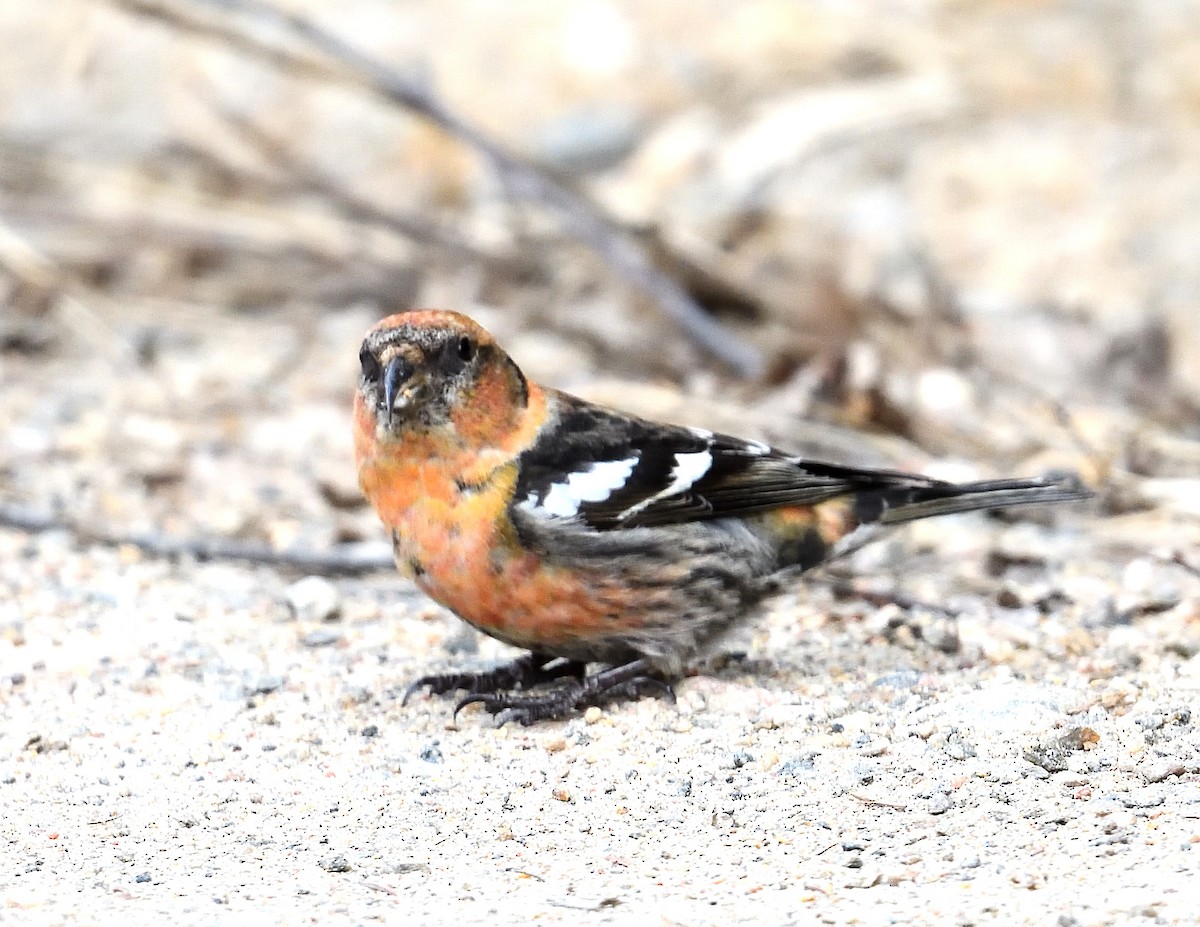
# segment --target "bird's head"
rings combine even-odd
[[[525,409],[529,400],[529,386],[518,367],[483,328],[462,314],[437,310],[416,310],[385,317],[366,334],[359,355],[361,367],[355,408],[361,423],[368,426],[377,441],[403,441],[419,433],[456,434],[466,440],[484,440],[490,431],[512,427],[512,417]]]

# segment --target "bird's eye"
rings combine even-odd
[[[367,382],[377,382],[380,378],[382,374],[382,369],[379,361],[371,351],[365,346],[360,350],[359,357],[362,375]]]
[[[464,362],[469,362],[474,358],[476,350],[475,345],[471,338],[464,336],[457,341],[457,356]]]

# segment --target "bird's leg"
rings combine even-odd
[[[412,695],[423,688],[428,688],[431,694],[440,695],[461,689],[476,694],[500,693],[513,688],[523,688],[568,676],[582,680],[586,671],[586,664],[543,654],[527,653],[512,661],[489,670],[434,674],[423,676],[414,681],[405,692],[401,704],[405,704]]]
[[[477,692],[461,700],[455,708],[455,715],[466,705],[480,703],[489,714],[497,715],[498,725],[513,720],[527,726],[539,720],[563,717],[572,711],[596,704],[607,698],[631,698],[643,687],[653,687],[674,701],[674,693],[669,683],[655,674],[649,663],[643,658],[600,671],[579,680],[565,679],[542,691],[517,693],[508,691]]]

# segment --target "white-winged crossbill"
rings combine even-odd
[[[470,693],[458,706],[480,701],[489,712],[524,723],[561,715],[651,682],[666,687],[694,659],[794,576],[860,544],[867,530],[942,514],[1085,498],[1090,494],[1073,480],[999,480],[954,484],[918,475],[809,461],[762,444],[704,430],[642,420],[531,382],[489,334],[465,315],[423,309],[386,317],[367,334],[360,353],[361,375],[355,401],[355,447],[361,488],[390,532],[397,564],[426,594],[481,631],[530,653],[491,672],[428,675],[413,684],[439,694],[458,689]],[[593,662],[607,668],[586,674]]]

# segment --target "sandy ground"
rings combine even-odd
[[[0,918],[9,923],[226,922],[230,914],[282,923],[384,921],[546,923],[1058,923],[1195,922],[1200,843],[1200,741],[1196,726],[1200,576],[1153,553],[1168,532],[1181,542],[1190,523],[1155,513],[1122,523],[1083,505],[1028,521],[965,516],[912,526],[859,553],[848,566],[862,588],[915,598],[895,604],[835,593],[821,576],[784,598],[677,689],[677,703],[648,697],[562,722],[499,729],[473,708],[451,722],[451,700],[420,695],[401,705],[403,688],[424,671],[489,663],[506,656],[386,571],[355,578],[309,579],[271,567],[148,557],[132,546],[83,545],[65,531],[0,531],[0,789],[5,845]],[[5,361],[10,483],[66,493],[135,524],[221,524],[243,492],[254,492],[254,524],[269,537],[380,537],[368,511],[334,496],[330,481],[353,482],[343,430],[346,384],[323,386],[300,403],[308,373],[286,390],[216,416],[232,444],[210,433],[212,409],[200,404],[172,430],[163,418],[150,441],[102,461],[96,455],[140,417],[173,407],[139,374],[114,384],[68,340],[57,354]],[[308,352],[355,355],[359,316],[327,323]],[[228,330],[177,349],[223,371],[220,346],[234,336]],[[243,335],[286,349],[271,320],[242,321]],[[62,422],[51,447],[25,425],[41,416]],[[185,456],[184,476],[169,477],[176,452]]]
[[[802,598],[773,611],[748,642],[747,656],[680,683],[676,705],[648,698],[564,722],[498,729],[470,709],[453,725],[445,699],[398,701],[406,682],[427,668],[483,662],[497,655],[389,577],[335,583],[343,615],[338,621],[299,620],[288,611],[288,582],[270,569],[149,562],[114,551],[79,551],[59,535],[0,535],[5,586],[30,603],[22,621],[6,606],[0,798],[4,820],[3,920],[11,923],[224,922],[231,913],[282,923],[354,923],[417,916],[420,923],[887,923],[1194,923],[1200,828],[1200,752],[1195,717],[1200,660],[1169,655],[1175,622],[1162,620],[1089,631],[992,609],[954,622],[950,656],[920,638],[903,646],[870,610],[859,620],[825,622]],[[1130,666],[1096,677],[1096,663],[1120,651]]]
[[[288,27],[197,0],[6,0],[0,8],[0,627],[0,924],[491,923],[1084,925],[1200,922],[1200,120],[1200,4],[984,0],[488,3],[458,0],[287,1],[419,87],[517,156],[560,179],[764,360],[759,378],[721,368],[555,212],[459,141],[312,60]],[[495,332],[532,377],[651,415],[744,434],[837,462],[896,465],[964,479],[1074,469],[1099,491],[1089,505],[913,524],[788,592],[676,687],[676,702],[646,697],[559,722],[499,729],[477,709],[451,719],[452,698],[400,697],[416,676],[511,657],[423,599],[389,569],[343,574],[161,552],[162,542],[229,541],[271,552],[377,550],[383,535],[355,486],[348,415],[361,333],[380,316],[415,304],[467,310]],[[254,41],[276,42],[304,66],[254,53]]]

